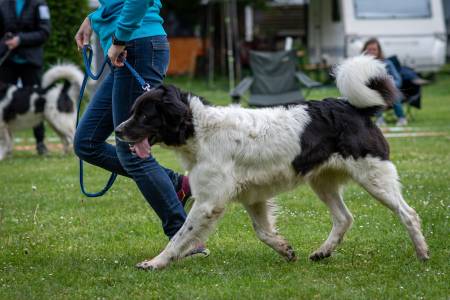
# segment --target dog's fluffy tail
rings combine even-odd
[[[75,64],[66,63],[64,64],[59,64],[52,66],[49,70],[44,73],[42,81],[42,87],[44,90],[59,80],[65,80],[69,81],[73,85],[77,85],[75,86],[81,87],[83,79],[83,74],[79,68]]]
[[[340,65],[335,70],[337,86],[341,94],[354,106],[358,108],[383,107],[392,105],[393,101],[400,93],[394,84],[393,80],[389,75],[383,62],[371,56],[361,55],[346,60]]]

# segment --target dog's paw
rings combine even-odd
[[[429,252],[429,251],[430,250],[426,249],[422,251],[417,253],[417,256],[419,260],[423,262],[428,261],[430,257]]]
[[[162,269],[168,264],[164,264],[159,262],[154,259],[150,260],[146,260],[137,264],[136,267],[136,268],[150,271]]]
[[[297,257],[294,250],[293,249],[290,245],[287,245],[284,254],[285,259],[289,262],[293,262],[297,260]]]
[[[309,256],[310,260],[314,261],[318,261],[331,256],[331,252],[316,251]]]

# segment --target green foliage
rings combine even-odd
[[[51,12],[52,30],[51,35],[45,46],[45,61],[46,65],[53,64],[62,60],[81,64],[81,57],[77,50],[74,40],[75,34],[79,26],[87,15],[88,11],[88,0],[47,0]]]

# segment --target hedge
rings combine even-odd
[[[47,66],[57,62],[66,61],[73,62],[80,65],[82,62],[80,53],[77,50],[74,40],[74,36],[80,25],[88,13],[89,9],[88,4],[88,0],[47,0],[51,15],[52,29],[50,37],[45,46],[45,62]]]

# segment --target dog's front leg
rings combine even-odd
[[[144,261],[137,265],[138,268],[147,269],[160,269],[165,267],[171,262],[185,257],[187,253],[200,243],[204,243],[215,226],[220,217],[223,215],[224,205],[222,205],[216,201],[203,201],[196,200],[183,226],[182,227],[171,240],[164,250],[156,257],[150,260]]]

